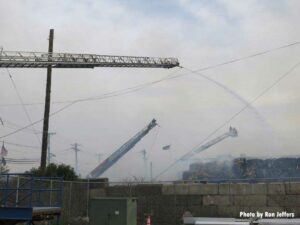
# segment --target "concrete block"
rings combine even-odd
[[[175,193],[175,185],[167,184],[168,185],[163,185],[162,188],[162,194],[165,195],[174,195]]]
[[[290,181],[289,183],[285,183],[285,189],[287,194],[300,194],[300,183],[293,182],[291,183]]]
[[[162,185],[160,184],[140,184],[135,187],[137,197],[138,196],[145,196],[161,195],[162,193]]]
[[[106,195],[109,197],[122,197],[135,196],[132,194],[132,190],[129,187],[125,186],[111,186],[106,188]]]
[[[189,203],[192,207],[193,206],[203,205],[203,196],[197,195],[190,195],[188,196],[189,202]]]
[[[195,207],[190,207],[189,210],[195,218],[196,217],[215,217],[217,214],[218,213],[217,206],[193,206]]]
[[[232,196],[220,195],[206,195],[208,196],[203,196],[203,205],[212,205],[223,206],[227,206],[232,205],[233,201],[232,200]]]
[[[89,194],[90,198],[101,197],[106,197],[106,193],[104,188],[100,188],[98,189],[90,189],[90,190]]]
[[[266,195],[240,195],[238,196],[233,196],[234,200],[234,205],[237,206],[266,206],[267,204],[267,199]]]
[[[294,207],[290,209],[290,211],[295,213],[295,217],[298,218],[300,217],[300,208],[298,207]]]
[[[173,206],[174,207],[166,207],[162,205],[162,207],[155,209],[155,210],[147,208],[142,212],[141,211],[142,223],[139,224],[145,224],[145,218],[144,213],[148,211],[149,210],[153,212],[153,216],[157,217],[156,218],[156,224],[174,224],[174,222],[176,219],[175,217],[178,215],[183,216],[182,215],[184,214],[181,212],[176,211],[178,210]],[[153,219],[151,222],[154,223]],[[178,214],[176,213],[178,212]]]
[[[268,195],[267,198],[267,206],[275,206],[282,207],[284,206],[285,196],[286,195]]]
[[[189,186],[189,194],[194,195],[214,195],[218,194],[218,184],[192,184],[190,185]]]
[[[218,217],[231,217],[238,218],[240,210],[239,211],[238,207],[234,206],[218,206],[217,209]]]
[[[267,194],[270,195],[282,195],[286,193],[285,191],[285,187],[284,183],[268,183],[267,186]]]
[[[177,196],[175,195],[162,195],[157,203],[158,205],[169,206],[174,206],[176,203]],[[147,204],[147,202],[144,203]]]
[[[175,195],[177,196],[173,196],[175,197],[176,205],[186,206],[201,205],[202,205],[202,196],[200,195]]]
[[[175,187],[175,194],[178,195],[188,195],[189,193],[189,185],[187,184],[176,184]]]
[[[252,188],[251,194],[258,195],[262,194],[266,194],[267,192],[267,187],[266,183],[254,183],[256,184],[251,184],[251,188]]]
[[[225,183],[223,184],[219,184],[219,194],[222,195],[229,195],[230,193],[230,184]]]
[[[300,207],[300,196],[298,195],[269,195],[267,198],[267,205],[270,206],[287,207],[291,206]]]
[[[237,183],[235,184],[230,184],[230,193],[233,195],[248,195],[252,194],[252,188],[251,184],[247,183]]]

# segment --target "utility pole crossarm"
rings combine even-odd
[[[85,54],[59,53],[35,52],[2,51],[0,51],[0,67],[9,68],[47,68],[49,65],[53,68],[83,68],[106,67],[122,67],[157,68],[171,68],[179,66],[179,61],[175,58],[144,57],[130,56],[115,56],[107,55]]]

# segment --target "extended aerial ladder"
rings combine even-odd
[[[85,54],[61,53],[54,53],[53,48],[54,30],[50,29],[48,52],[33,52],[11,51],[3,51],[3,48],[0,48],[0,68],[47,68],[46,98],[45,105],[43,130],[42,145],[41,164],[40,166],[43,172],[46,166],[47,149],[50,106],[51,80],[52,68],[84,68],[105,67],[109,67],[154,68],[167,68],[167,69],[179,66],[179,61],[175,58],[144,57],[128,56],[115,56],[107,55]]]
[[[143,57],[129,56],[113,56],[107,55],[85,54],[61,53],[33,52],[10,51],[6,51],[0,50],[0,67],[11,68],[47,68],[49,65],[53,68],[83,68],[106,67],[128,67],[151,68],[170,68],[174,67],[179,66],[178,59],[174,58]]]
[[[156,126],[157,124],[155,119],[153,119],[150,123],[149,125],[148,125],[128,141],[124,144],[107,158],[101,163],[93,170],[90,172],[89,177],[92,178],[97,178],[112,166],[122,157],[140,141],[144,136],[148,134],[150,130]]]
[[[227,132],[216,138],[193,150],[193,151],[187,153],[179,159],[182,161],[185,161],[190,159],[191,158],[195,155],[203,151],[216,144],[229,137],[236,137],[238,136],[238,132],[236,128],[230,127],[228,132]]]

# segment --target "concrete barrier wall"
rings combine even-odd
[[[239,183],[229,184],[225,183],[221,184],[187,184],[127,185],[112,186],[104,188],[94,189],[90,190],[90,197],[138,197],[138,224],[145,224],[144,219],[144,213],[153,213],[153,224],[158,225],[174,225],[181,224],[181,218],[184,212],[190,211],[193,216],[213,217],[239,217],[240,211],[250,212],[254,212],[258,211],[262,213],[266,212],[273,213],[285,211],[289,213],[294,213],[295,217],[300,217],[300,183]]]

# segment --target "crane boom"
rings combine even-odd
[[[137,134],[124,144],[101,163],[92,171],[90,172],[89,177],[93,178],[97,178],[113,165],[131,149],[146,135],[147,135],[149,131],[157,125],[156,121],[154,118],[146,127],[139,132]]]
[[[187,160],[194,156],[196,154],[203,151],[212,146],[229,137],[237,137],[238,135],[238,133],[236,129],[232,127],[230,127],[228,132],[227,132],[220,136],[206,143],[198,148],[193,150],[193,151],[186,154],[182,157],[179,159],[183,161],[186,160]]]
[[[62,53],[33,52],[10,51],[6,51],[0,50],[0,67],[9,68],[47,68],[49,65],[53,68],[83,68],[106,67],[132,67],[155,68],[171,68],[179,66],[179,61],[175,58],[144,57],[130,56],[97,55],[95,54],[84,54]]]

